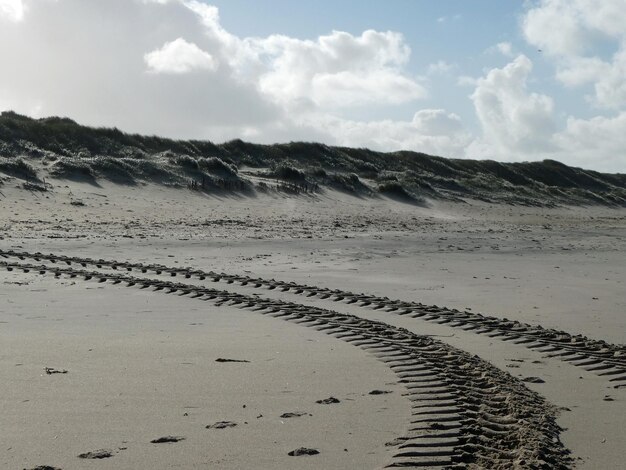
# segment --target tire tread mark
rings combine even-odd
[[[548,404],[536,393],[528,389],[522,382],[479,358],[464,352],[431,337],[421,336],[404,329],[350,315],[290,302],[266,299],[198,286],[153,279],[139,278],[117,272],[90,271],[74,269],[67,261],[59,257],[57,261],[65,261],[70,267],[51,269],[44,265],[21,264],[18,268],[68,277],[77,276],[91,277],[96,282],[116,281],[159,288],[161,292],[181,290],[188,294],[210,295],[215,306],[235,302],[235,307],[241,309],[256,305],[266,307],[272,305],[278,310],[271,315],[312,327],[319,320],[340,331],[363,337],[361,347],[371,352],[395,371],[419,367],[431,370],[437,374],[428,378],[399,378],[409,392],[416,391],[410,398],[420,406],[436,396],[437,402],[455,400],[448,413],[424,414],[422,408],[413,409],[414,417],[406,442],[420,439],[434,431],[458,432],[463,444],[456,443],[445,450],[413,451],[402,451],[394,455],[390,466],[407,467],[445,466],[449,468],[465,468],[465,464],[496,469],[509,468],[512,462],[535,462],[539,456],[554,469],[570,468],[572,460],[558,438],[560,429],[556,423],[556,408]],[[0,268],[16,267],[0,260]],[[380,354],[380,345],[385,352]]]

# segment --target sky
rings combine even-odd
[[[236,138],[259,143],[306,141],[387,151],[411,150],[448,157],[520,161],[555,159],[570,165],[603,171],[626,173],[626,0],[429,1],[423,0],[353,0],[304,2],[267,0],[0,0],[0,111],[11,110],[34,117],[67,116],[84,125],[115,127],[127,132],[224,142]]]

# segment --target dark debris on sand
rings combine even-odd
[[[43,465],[39,466],[29,469],[24,468],[23,470],[63,470],[61,468],[46,465]]]
[[[317,402],[315,403],[322,404],[333,404],[340,403],[340,400],[336,398],[331,396],[331,397],[324,399],[315,401]]]
[[[111,450],[102,449],[80,454],[78,456],[79,458],[84,459],[102,459],[109,458],[113,456],[113,452]]]
[[[539,377],[533,377],[527,377],[522,379],[523,382],[530,383],[538,384],[545,383],[545,382],[546,381]]]
[[[320,453],[317,449],[315,449],[302,447],[289,452],[288,453],[289,456],[301,456],[316,455]]]
[[[279,417],[284,419],[298,417],[305,416],[309,413],[303,412],[287,412],[280,415],[281,416]]]
[[[162,443],[173,443],[181,441],[185,439],[184,437],[174,436],[166,436],[151,440],[150,442],[155,444]]]
[[[206,429],[223,429],[237,426],[237,423],[229,421],[220,421],[210,425],[206,425]]]

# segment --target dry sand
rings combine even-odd
[[[113,286],[85,285],[69,280],[54,280],[32,274],[17,276],[10,285],[2,284],[2,319],[0,361],[4,376],[0,387],[3,420],[1,468],[29,468],[45,464],[65,469],[78,469],[96,465],[77,458],[78,454],[108,448],[114,456],[97,462],[97,468],[293,468],[288,452],[301,447],[312,447],[320,450],[320,455],[297,464],[303,468],[364,468],[381,466],[388,458],[384,444],[406,427],[410,410],[392,372],[382,364],[353,347],[322,334],[286,322],[227,307],[218,308],[183,297],[145,293]],[[153,444],[149,441],[165,436],[185,437],[181,442]],[[237,423],[233,428],[205,429],[220,420]],[[322,405],[315,402],[333,396],[340,400],[340,404]],[[68,374],[46,374],[45,367],[66,370]],[[377,388],[394,392],[382,395],[368,395]],[[302,417],[280,418],[284,413],[305,413]],[[218,358],[251,361],[247,362],[216,362]]]
[[[115,273],[164,282],[177,282],[300,305],[304,310],[320,308],[378,322],[435,340],[437,351],[465,351],[486,361],[475,364],[504,397],[535,414],[556,415],[564,447],[571,451],[572,462],[562,458],[557,462],[580,468],[620,468],[626,443],[626,391],[615,378],[626,376],[624,365],[588,372],[595,364],[578,366],[533,343],[515,344],[538,332],[532,328],[515,339],[501,320],[505,318],[617,344],[626,343],[626,210],[593,207],[552,209],[434,202],[424,208],[384,199],[360,199],[332,191],[316,197],[260,196],[256,198],[217,197],[154,186],[90,185],[55,180],[53,192],[33,193],[5,184],[0,212],[0,249],[182,267],[290,282],[431,305],[494,316],[507,336],[490,337],[465,328],[476,324],[438,323],[446,309],[427,315],[400,315],[337,295],[327,298],[319,293],[232,282],[118,268],[9,256],[3,262],[46,266],[45,272],[0,269],[0,399],[3,424],[0,433],[2,467],[19,469],[47,465],[59,468],[378,468],[394,462],[443,462],[460,443],[431,440],[419,447],[415,429],[426,396],[405,393],[423,382],[399,377],[396,362],[296,322],[259,314],[250,308],[170,294],[114,282]],[[457,402],[446,410],[443,399],[430,418],[440,427],[471,415]],[[54,267],[101,272],[104,282],[64,274],[54,277]],[[539,422],[520,425],[529,442],[540,442]],[[77,455],[101,449],[111,450],[111,458],[82,460]],[[291,457],[286,453],[301,447],[317,449],[318,455]],[[236,421],[236,427],[206,430],[206,426],[219,421]],[[152,444],[153,439],[168,436],[185,437],[179,442]],[[408,438],[405,449],[384,444],[400,437]],[[333,396],[341,403],[322,405],[315,401]],[[284,412],[308,412],[295,418],[279,418]],[[251,362],[214,362],[218,358],[246,359]],[[45,374],[48,366],[68,374]],[[533,462],[516,460],[521,469]],[[374,389],[393,393],[368,395]],[[542,380],[515,382],[513,378]]]

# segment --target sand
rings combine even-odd
[[[473,391],[480,385],[463,372],[462,364],[474,364],[499,391],[480,399],[483,404],[500,395],[530,414],[529,423],[508,422],[516,412],[497,408],[475,419],[500,421],[512,435],[528,437],[515,458],[477,450],[478,466],[530,465],[529,451],[536,448],[553,460],[553,468],[619,468],[625,443],[626,408],[625,381],[610,381],[626,374],[618,353],[615,367],[589,371],[603,361],[585,366],[586,359],[549,355],[570,351],[524,341],[535,337],[538,325],[612,344],[625,343],[626,213],[623,209],[567,207],[551,209],[433,201],[425,208],[386,199],[360,199],[332,191],[316,197],[260,196],[256,198],[217,197],[155,186],[90,185],[59,180],[51,193],[33,193],[5,184],[0,212],[0,250],[43,253],[191,269],[237,275],[231,281],[121,267],[7,255],[2,262],[45,266],[44,270],[0,269],[1,390],[3,467],[116,468],[379,468],[392,463],[438,463],[458,458],[465,427],[453,427],[471,414],[468,402],[443,396],[461,389],[439,377],[446,370]],[[344,332],[318,330],[319,308],[333,313],[332,321],[347,321],[342,314],[384,324],[387,334],[413,334],[437,350],[459,356],[461,369],[452,372],[423,351],[424,343],[403,351],[439,374],[406,372],[410,367],[392,361],[401,345],[376,337],[373,342],[391,349],[381,352],[350,337],[352,326],[343,325]],[[243,305],[173,292],[171,284],[156,291],[160,282],[223,290],[246,299]],[[263,298],[298,306],[307,316],[275,312],[276,318],[244,306],[251,298],[261,308]],[[494,317],[494,330],[477,334],[476,313]],[[390,299],[380,310],[362,299],[350,304],[353,293]],[[449,437],[424,437],[423,418],[432,429],[450,426]],[[416,386],[427,392],[442,391],[436,407],[425,407],[427,395],[415,394]],[[271,286],[271,279],[318,287],[315,291]],[[114,281],[121,275],[151,281],[147,288]],[[561,444],[549,442],[552,416],[561,427]],[[532,326],[516,338],[504,318]],[[112,456],[91,461],[77,455],[107,449]],[[59,269],[100,273],[90,280],[69,272],[53,275]],[[404,301],[411,314],[389,311],[395,299]],[[298,448],[316,449],[316,455],[288,456]],[[581,348],[594,361],[598,341]],[[238,425],[214,430],[205,427],[225,420]],[[170,436],[185,439],[155,444],[149,441]],[[326,298],[322,288],[339,289],[342,293]],[[324,405],[315,402],[332,396],[341,402]],[[458,324],[458,316],[466,310],[470,323]],[[304,416],[279,418],[288,412],[304,412]],[[251,362],[214,362],[219,358],[246,360]],[[440,307],[420,315],[425,305]],[[455,322],[444,317],[456,308]],[[46,374],[46,366],[65,373]],[[384,445],[402,437],[401,444]],[[263,282],[245,282],[246,276]],[[369,395],[374,390],[392,392]]]
[[[109,448],[115,456],[98,463],[98,468],[203,468],[218,464],[222,468],[289,468],[294,464],[286,453],[302,446],[319,448],[321,456],[301,468],[377,467],[386,461],[386,446],[407,423],[408,406],[400,396],[401,388],[388,368],[349,345],[285,322],[224,307],[218,308],[183,297],[147,294],[110,286],[80,286],[74,283],[24,274],[8,295],[3,285],[2,370],[3,455],[2,468],[29,468],[41,463],[69,469],[85,467],[78,454]],[[149,441],[171,435],[185,438],[175,444],[153,444]],[[207,425],[230,420],[238,426],[224,429],[206,429]],[[337,396],[341,404],[321,405],[315,401]],[[393,393],[376,396],[368,392],[382,388]],[[302,417],[280,418],[291,411],[305,413]],[[45,367],[68,373],[46,375]],[[4,306],[10,301],[14,306],[9,313]],[[216,362],[221,359],[251,362]],[[62,299],[54,292],[62,289]]]

